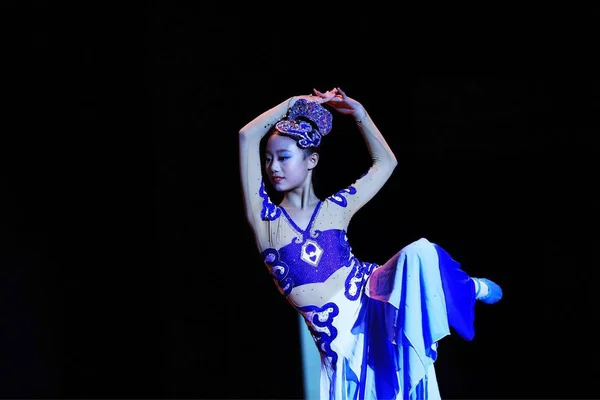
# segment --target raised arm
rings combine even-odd
[[[280,120],[285,116],[289,108],[295,101],[294,97],[291,97],[270,109],[264,112],[245,125],[239,132],[239,160],[242,188],[246,217],[253,231],[256,236],[261,235],[260,228],[262,204],[263,199],[260,195],[262,180],[260,153],[260,141],[269,130]],[[255,239],[259,240],[259,236]]]
[[[351,115],[356,122],[358,128],[363,137],[373,162],[367,173],[357,180],[352,186],[356,191],[356,193],[345,196],[349,207],[353,213],[357,211],[365,204],[375,196],[387,181],[397,165],[397,159],[378,128],[370,117],[368,113],[361,103],[349,97],[339,88],[337,88],[337,95],[326,103],[339,112],[343,114]],[[315,90],[318,96],[323,94]]]

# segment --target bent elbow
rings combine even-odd
[[[386,159],[386,163],[387,167],[391,170],[394,170],[398,164],[397,158],[392,154],[389,155],[391,156]]]

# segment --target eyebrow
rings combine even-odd
[[[288,149],[279,149],[275,150],[275,154],[276,152],[277,154],[286,152],[287,153],[292,153],[292,151]],[[267,149],[266,153],[267,153],[271,154],[270,153]]]

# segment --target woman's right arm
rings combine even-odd
[[[262,178],[260,155],[260,142],[263,137],[275,124],[285,116],[289,108],[295,103],[295,98],[291,97],[261,114],[245,125],[239,132],[239,159],[243,197],[246,217],[258,241],[262,233],[266,234],[266,226],[264,232],[260,231],[261,222],[262,198],[260,194]]]

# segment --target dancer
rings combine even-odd
[[[501,300],[502,289],[490,279],[470,277],[443,248],[423,238],[405,246],[383,264],[359,260],[354,256],[347,235],[349,223],[358,210],[374,197],[390,177],[397,165],[396,157],[363,105],[337,87],[329,91],[291,97],[264,112],[245,125],[239,132],[240,172],[247,220],[253,232],[257,247],[278,289],[303,317],[314,339],[321,358],[320,391],[322,399],[440,399],[434,366],[439,341],[450,333],[450,326],[466,341],[474,338],[474,313],[476,300],[491,304]],[[373,161],[369,169],[352,184],[325,198],[319,198],[315,193],[312,178],[319,161],[320,144],[332,129],[333,116],[329,108],[354,119]],[[266,177],[283,198],[277,205],[269,198],[263,177],[263,164]],[[266,152],[259,154],[264,139]]]

